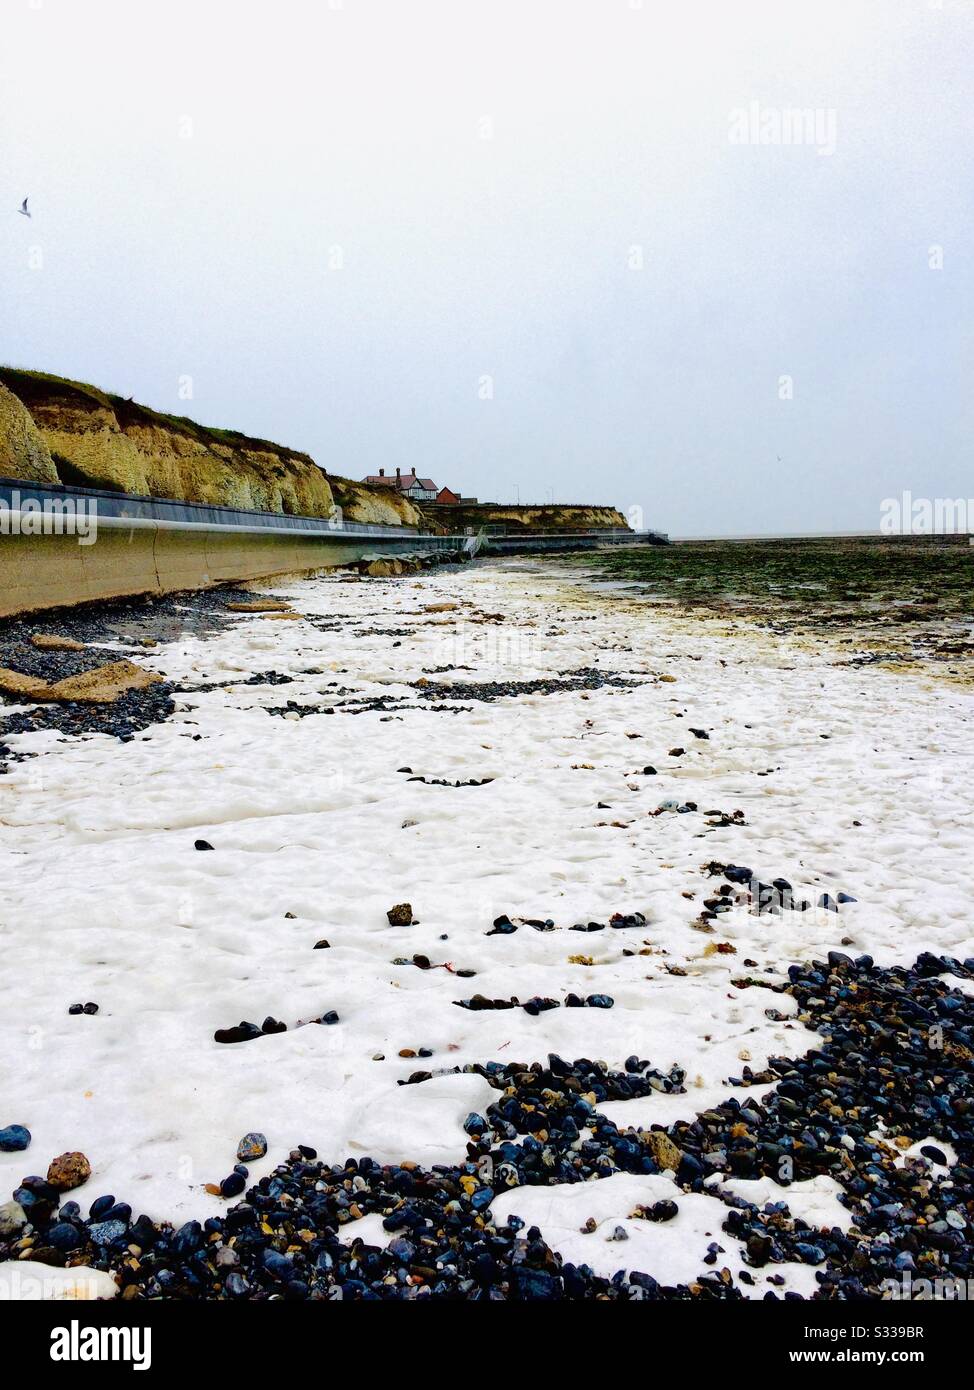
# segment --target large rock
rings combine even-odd
[[[290,611],[290,607],[287,603],[268,598],[244,602],[229,602],[226,606],[228,611],[239,613],[285,613]]]
[[[72,638],[53,634],[38,633],[31,636],[30,641],[37,648],[41,650],[66,651],[80,651],[85,649],[85,644]]]
[[[58,475],[47,445],[27,408],[7,387],[0,383],[0,476],[27,481],[45,483],[58,483]]]
[[[655,1130],[640,1134],[651,1150],[654,1158],[661,1170],[670,1170],[675,1171],[679,1166],[682,1156],[681,1151],[663,1131]]]
[[[37,702],[80,702],[101,704],[110,703],[126,692],[141,689],[162,681],[162,676],[138,666],[126,659],[117,661],[52,683],[5,668],[0,668],[0,692],[22,699]]]
[[[47,1181],[59,1191],[68,1191],[83,1185],[91,1175],[91,1168],[87,1157],[79,1151],[68,1151],[52,1160],[48,1168]]]

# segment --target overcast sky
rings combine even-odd
[[[882,499],[907,489],[924,497],[971,497],[974,420],[974,4],[966,0],[362,0],[0,0],[0,359],[93,382],[156,407],[305,448],[328,469],[355,477],[400,465],[487,500],[611,502],[676,535],[878,529]],[[809,122],[789,126],[788,110],[808,110]],[[32,220],[16,215],[29,194]]]

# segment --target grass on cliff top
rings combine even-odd
[[[0,366],[0,381],[33,413],[36,407],[60,405],[89,410],[96,406],[113,411],[121,427],[142,425],[163,427],[208,446],[216,444],[231,448],[264,451],[291,460],[314,464],[314,460],[305,453],[265,440],[248,436],[238,431],[205,426],[189,418],[158,412],[131,399],[103,391],[92,385],[37,371]]]

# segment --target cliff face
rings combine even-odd
[[[189,419],[165,415],[92,386],[37,372],[0,367],[0,475],[29,481],[98,488],[135,494],[295,515],[329,517],[338,506],[347,521],[379,525],[425,527],[440,533],[486,528],[513,531],[597,529],[627,526],[625,518],[614,508],[575,506],[425,506],[422,510],[391,487],[361,483],[325,473],[309,455],[232,431],[205,427]]]
[[[426,516],[452,531],[465,530],[468,526],[477,531],[483,528],[529,533],[538,530],[559,531],[618,528],[628,528],[628,521],[617,509],[609,507],[575,506],[503,506],[498,504],[458,505],[427,505],[423,509]]]
[[[58,483],[58,476],[48,449],[30,413],[20,400],[0,383],[0,476],[41,483]]]
[[[188,419],[165,416],[123,398],[107,395],[90,386],[40,374],[0,368],[0,381],[26,406],[47,448],[60,483],[282,513],[329,516],[333,509],[331,490],[322,472],[307,455],[230,431],[207,429]]]
[[[422,525],[422,519],[414,504],[390,490],[330,477],[306,454],[232,431],[204,427],[187,418],[167,416],[91,386],[43,374],[0,367],[0,475],[36,482],[58,483],[286,514],[327,517],[339,506],[348,521],[388,525]]]
[[[362,483],[328,474],[328,480],[335,503],[340,508],[347,519],[363,523],[386,525],[403,525],[419,527],[424,524],[423,516],[411,500],[389,487]]]

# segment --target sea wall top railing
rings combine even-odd
[[[468,540],[474,529],[448,535],[406,525],[384,525],[346,521],[338,507],[331,517],[315,517],[158,498],[85,487],[43,483],[0,477],[0,509],[9,514],[42,511],[84,510],[97,516],[97,526],[112,529],[154,528],[158,530],[204,531],[246,534],[270,534],[338,539],[369,537],[401,543],[418,538],[440,550]],[[488,545],[507,546],[538,541],[554,544],[576,541],[620,543],[654,540],[666,542],[666,534],[658,531],[633,531],[628,528],[591,528],[577,531],[555,530],[496,529],[489,525],[478,529]]]
[[[109,490],[38,483],[0,477],[0,502],[10,511],[21,511],[26,499],[33,499],[31,506],[83,501],[89,509],[93,502],[99,526],[118,527],[147,527],[187,530],[198,529],[259,533],[268,531],[284,532],[296,535],[346,535],[397,538],[432,534],[415,527],[346,522],[338,508],[332,517],[314,517],[236,508],[114,492]]]

